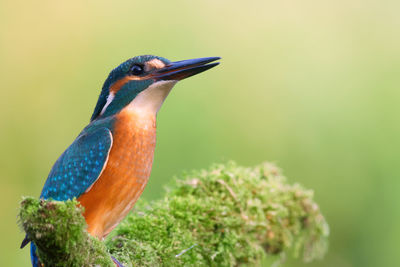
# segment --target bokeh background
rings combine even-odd
[[[109,71],[127,58],[142,54],[154,54],[177,60],[208,56],[222,56],[222,63],[219,67],[178,84],[168,98],[158,117],[158,140],[152,176],[143,196],[149,200],[162,197],[164,185],[184,170],[207,167],[212,163],[234,160],[243,165],[251,166],[266,160],[277,162],[291,182],[298,182],[315,191],[315,197],[331,226],[330,249],[324,260],[308,264],[289,260],[285,266],[400,266],[399,246],[400,236],[400,164],[399,160],[400,136],[399,118],[400,110],[400,2],[371,0],[236,1],[218,0],[188,1],[22,1],[0,0],[0,78],[1,84],[0,127],[0,266],[29,266],[28,249],[19,250],[23,234],[17,225],[17,211],[23,195],[38,196],[44,181],[55,160],[88,122],[101,87]]]

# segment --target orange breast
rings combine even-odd
[[[79,197],[80,202],[85,208],[84,216],[88,225],[88,231],[94,236],[102,238],[108,234],[127,214],[131,209],[143,191],[147,183],[151,171],[156,140],[156,136],[155,117],[150,115],[146,116],[140,115],[134,113],[122,111],[118,116],[113,135],[113,143],[106,166],[99,178],[94,184],[90,190]]]

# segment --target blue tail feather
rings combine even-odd
[[[41,267],[41,265],[38,257],[36,253],[37,248],[36,247],[34,243],[32,242],[31,241],[31,245],[30,249],[31,253],[31,258],[32,266],[35,267]]]

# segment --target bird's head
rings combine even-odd
[[[116,68],[112,70],[104,84],[94,111],[91,120],[107,117],[116,114],[126,107],[134,108],[141,111],[157,113],[163,102],[176,82],[209,69],[220,63],[209,63],[221,58],[217,57],[202,58],[171,62],[165,58],[149,55],[145,55],[132,58],[124,62]]]

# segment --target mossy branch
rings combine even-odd
[[[317,205],[313,200],[313,193],[297,184],[289,185],[274,164],[266,163],[253,168],[238,167],[235,163],[213,165],[208,171],[196,171],[185,174],[168,192],[164,199],[149,203],[140,202],[135,206],[135,210],[114,230],[104,243],[88,235],[82,211],[75,200],[63,202],[53,202],[26,198],[22,201],[20,215],[23,228],[38,247],[40,260],[47,266],[112,266],[108,252],[127,266],[231,266],[243,264],[259,264],[266,261],[282,259],[287,252],[306,261],[322,257],[327,249],[328,226]]]

